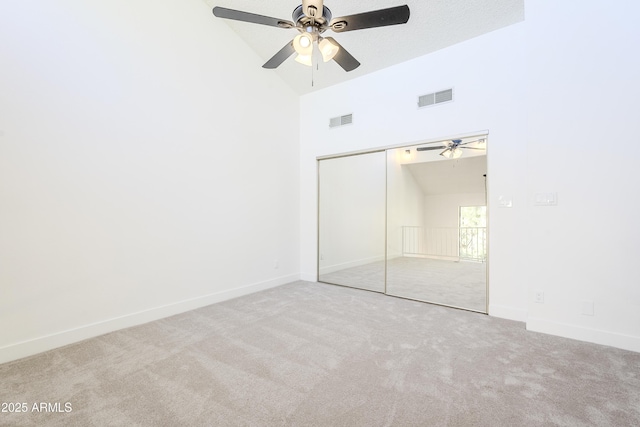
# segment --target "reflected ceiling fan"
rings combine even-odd
[[[438,150],[445,149],[439,154],[445,157],[451,159],[456,159],[462,156],[463,152],[462,149],[482,150],[486,150],[486,145],[481,147],[473,147],[467,146],[468,144],[477,143],[481,145],[485,144],[486,142],[484,138],[480,138],[480,139],[464,142],[460,139],[456,139],[449,141],[443,146],[425,147],[419,147],[415,150],[419,151],[423,151]]]
[[[361,64],[332,37],[323,37],[322,34],[329,29],[337,33],[406,23],[409,19],[410,11],[407,5],[372,11],[332,19],[331,11],[323,4],[323,0],[303,0],[301,5],[295,8],[292,15],[293,21],[284,20],[221,7],[213,7],[213,13],[216,17],[265,25],[287,29],[295,29],[300,33],[264,64],[262,68],[275,69],[293,54],[297,53],[295,60],[300,63],[311,66],[314,44],[316,44],[323,57],[324,63],[334,59],[346,72],[352,71]]]

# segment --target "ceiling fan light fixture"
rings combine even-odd
[[[294,38],[293,42],[293,46],[295,50],[299,55],[306,56],[311,56],[313,48],[313,39],[311,35],[306,33],[302,33]]]
[[[306,55],[298,54],[295,59],[295,61],[304,65],[312,67],[312,57],[309,53],[309,55]]]
[[[446,158],[451,159],[456,159],[462,156],[462,150],[458,148],[448,148],[439,154]]]
[[[339,46],[333,43],[329,40],[325,38],[322,38],[319,43],[318,46],[323,58],[323,62],[327,62],[333,59],[339,50]]]
[[[296,60],[303,63],[313,62],[314,46],[322,41],[321,35],[327,30],[338,32],[350,31],[389,26],[407,23],[410,15],[409,5],[404,5],[369,11],[341,17],[334,20],[331,12],[328,7],[324,6],[324,0],[301,0],[301,4],[293,10],[291,21],[223,7],[215,6],[212,11],[215,17],[226,19],[287,29],[295,29],[300,32],[293,41],[288,43],[282,48],[261,67],[268,69],[275,69],[292,56],[294,52],[298,54]],[[329,37],[329,41],[322,43],[321,53],[325,62],[333,60],[348,73],[361,65],[356,59],[335,40]]]

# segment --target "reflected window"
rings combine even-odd
[[[486,210],[486,206],[461,206],[459,217],[459,255],[461,260],[467,260],[485,262],[487,254],[487,230],[486,226],[487,222]]]

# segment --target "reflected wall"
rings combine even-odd
[[[448,158],[441,155],[443,148],[442,143],[387,150],[387,243],[386,294],[487,313],[486,226],[486,141],[481,144],[471,139],[462,146],[466,147],[460,158]]]
[[[385,283],[385,217],[386,155],[384,151],[320,160],[318,161],[319,175],[319,189],[318,280],[323,282],[383,292]]]

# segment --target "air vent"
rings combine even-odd
[[[453,101],[453,89],[449,89],[441,91],[424,95],[418,97],[418,106],[419,108],[433,105]]]
[[[352,114],[347,114],[349,115],[338,116],[340,117],[335,117],[330,119],[329,127],[331,128],[345,125],[350,124],[354,121],[353,120]]]

